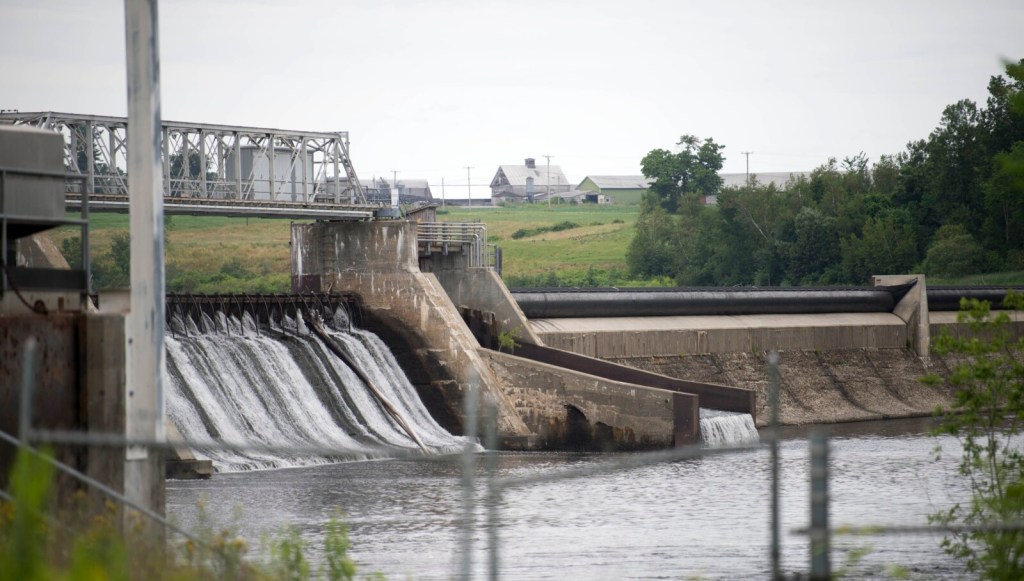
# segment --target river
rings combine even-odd
[[[714,579],[767,578],[769,571],[769,451],[763,448],[641,467],[608,474],[510,488],[497,508],[500,569],[502,579],[630,579],[701,578]],[[207,481],[168,481],[168,515],[187,528],[200,525],[200,500],[213,523],[232,523],[259,553],[259,538],[288,524],[296,526],[317,558],[324,524],[339,510],[344,512],[360,576],[379,571],[390,579],[449,579],[459,572],[460,466],[453,464],[410,459],[395,459],[220,474]],[[956,473],[960,446],[954,438],[929,436],[930,421],[873,422],[831,426],[831,521],[833,525],[924,525],[927,515],[968,497],[968,489]],[[956,578],[965,574],[960,565],[941,552],[937,533],[894,536],[849,536],[833,538],[832,568],[844,567],[853,578],[883,577],[888,567],[900,566],[917,578]],[[808,539],[789,531],[808,523],[808,449],[805,428],[785,430],[781,447],[781,481],[782,561],[785,572],[807,572],[809,560]],[[497,473],[507,477],[571,471],[581,466],[615,461],[612,455],[553,453],[496,453]],[[479,482],[472,568],[479,578],[486,571],[485,480]],[[486,478],[482,453],[477,475]]]

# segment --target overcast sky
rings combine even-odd
[[[908,141],[925,137],[937,124],[943,107],[965,97],[983,104],[989,77],[1003,72],[1002,59],[1024,58],[1024,1],[712,1],[648,0],[518,1],[164,0],[159,7],[162,112],[164,119],[316,131],[349,130],[358,175],[429,179],[437,196],[442,176],[452,198],[466,195],[466,166],[472,166],[473,197],[485,197],[497,166],[547,154],[577,183],[587,175],[639,174],[639,160],[652,148],[673,148],[680,135],[689,133],[725,144],[725,172],[744,172],[744,151],[750,151],[750,172],[801,171],[863,151],[872,159],[902,150]],[[0,0],[0,109],[126,115],[122,0]]]

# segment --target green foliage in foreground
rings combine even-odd
[[[1010,317],[1005,310],[992,314],[989,303],[964,299],[958,320],[969,325],[970,333],[956,334],[944,330],[935,343],[933,350],[944,356],[951,355],[962,362],[953,369],[949,379],[955,390],[953,408],[944,411],[939,432],[957,436],[964,449],[959,468],[970,487],[973,496],[967,505],[958,504],[931,517],[932,522],[948,525],[965,525],[979,529],[952,533],[943,540],[943,547],[950,554],[964,561],[970,571],[985,579],[1024,579],[1024,531],[991,529],[1002,524],[1020,525],[1024,520],[1024,451],[1021,440],[1024,411],[1024,337],[1013,339],[1009,327]],[[1024,312],[1024,295],[1010,292],[1003,305]],[[927,380],[938,381],[938,377],[930,376]]]
[[[260,562],[246,558],[247,544],[227,529],[216,530],[207,526],[197,533],[198,543],[191,540],[164,545],[162,538],[151,536],[142,520],[122,525],[122,512],[111,502],[98,511],[82,493],[71,499],[62,499],[59,510],[53,492],[54,468],[38,457],[21,449],[12,470],[10,491],[13,501],[0,501],[0,580],[35,581],[63,580],[76,581],[145,579],[175,581],[202,579],[262,581],[319,579],[351,581],[356,578],[355,563],[348,557],[349,543],[347,529],[338,517],[328,522],[324,536],[324,562],[318,567],[308,560],[309,544],[292,528],[286,529],[268,541],[269,557]]]

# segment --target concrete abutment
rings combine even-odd
[[[636,449],[687,444],[699,441],[698,396],[660,388],[630,384],[483,348],[459,312],[475,306],[486,308],[497,322],[496,326],[520,343],[542,345],[495,271],[461,263],[459,252],[418,256],[415,222],[390,221],[386,222],[321,222],[292,225],[293,292],[337,290],[352,293],[360,298],[365,328],[379,334],[392,349],[435,419],[448,430],[461,434],[463,417],[461,405],[466,388],[476,383],[497,406],[499,435],[505,448],[543,448]]]

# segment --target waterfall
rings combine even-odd
[[[262,452],[236,452],[208,449],[195,450],[198,456],[212,460],[218,472],[298,466],[387,456],[389,450],[418,449],[416,444],[385,411],[357,375],[314,336],[301,333],[306,328],[301,319],[282,321],[280,327],[299,335],[265,330],[258,334],[255,322],[246,314],[240,319],[219,314],[214,318],[203,315],[199,321],[174,319],[171,326],[177,333],[166,338],[168,378],[167,409],[170,418],[186,440],[205,441],[216,439],[240,445],[323,447],[344,451],[334,455],[290,455]],[[375,335],[361,329],[332,330],[333,337],[345,346],[363,372],[369,376],[429,449],[441,453],[461,451],[466,439],[452,436],[435,422],[385,344]]]
[[[753,419],[750,414],[700,408],[700,423],[701,437],[704,445],[711,448],[755,444],[759,442],[759,437]]]

